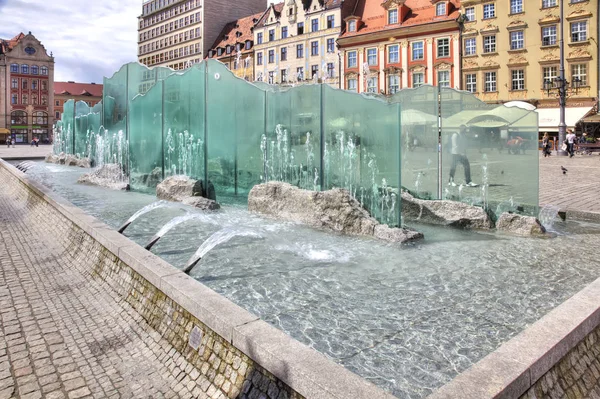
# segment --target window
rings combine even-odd
[[[300,35],[304,33],[304,24],[303,22],[299,22],[297,25],[297,34]]]
[[[400,83],[400,76],[395,74],[393,75],[389,75],[388,78],[388,92],[389,94],[393,94],[399,91]]]
[[[246,41],[245,45],[245,49],[248,50],[250,49],[252,45],[251,41]]]
[[[58,120],[60,119],[60,112],[56,111],[55,114],[55,119]]]
[[[477,75],[475,74],[466,74],[465,77],[465,87],[468,92],[475,93],[477,92]]]
[[[24,105],[27,105],[28,103],[28,96],[27,94],[23,94],[22,97],[22,102],[20,102]]]
[[[333,53],[335,50],[335,39],[333,38],[328,38],[327,41],[327,52],[329,53]]]
[[[260,32],[258,33],[257,34],[257,44],[262,44],[263,42],[263,34],[264,33]]]
[[[274,63],[275,59],[274,61],[275,54],[275,50],[272,49],[268,51],[268,62],[269,64]]]
[[[231,54],[232,50],[232,46],[228,45],[227,47],[226,45],[226,54]]]
[[[317,79],[319,74],[319,66],[317,65],[312,65],[311,68],[311,75],[312,79]]]
[[[495,16],[495,3],[488,3],[483,5],[483,19],[487,19],[494,18]]]
[[[555,45],[557,41],[557,29],[556,25],[554,25],[550,26],[542,27],[542,45],[544,46]]]
[[[466,7],[465,10],[465,16],[467,21],[470,22],[475,21],[476,18],[475,13],[475,7]]]
[[[328,63],[327,66],[327,75],[330,79],[331,78],[335,77],[335,67],[334,63]]]
[[[485,75],[485,92],[495,92],[497,91],[496,82],[496,72],[486,72]]]
[[[13,78],[11,82],[11,88],[14,89],[18,89],[18,79]]]
[[[573,42],[577,42],[586,41],[587,39],[587,23],[586,21],[583,21],[579,22],[575,22],[571,24],[571,41]]]
[[[316,18],[311,20],[311,32],[317,32],[319,29],[319,20]]]
[[[303,54],[304,52],[303,48],[303,44],[297,44],[296,48],[297,52],[297,58],[303,58]]]
[[[268,33],[269,35],[269,41],[274,41],[275,39],[275,31],[276,30],[272,29],[271,30],[270,29]]]
[[[576,64],[571,66],[571,78],[572,82],[575,82],[577,78],[578,80],[579,78],[579,86],[587,86],[587,64]]]
[[[347,82],[347,88],[349,91],[353,91],[356,92],[357,90],[357,79],[353,78],[349,78]]]
[[[424,58],[424,43],[421,41],[417,42],[413,42],[411,43],[412,53],[412,60],[423,60]]]
[[[438,58],[449,57],[450,55],[450,43],[448,38],[444,38],[442,39],[438,39],[437,42],[437,56]]]
[[[311,42],[311,56],[317,56],[319,53],[318,45],[319,45],[318,41],[315,41]]]
[[[398,63],[399,61],[399,46],[397,45],[391,45],[389,46],[388,47],[388,63]]]
[[[557,6],[557,0],[542,0],[542,8],[548,8]]]
[[[328,16],[327,17],[327,29],[330,29],[335,27],[335,19],[334,15],[330,15]]]
[[[370,93],[377,93],[377,77],[371,77],[367,79],[367,92]]]
[[[60,101],[58,100],[55,101],[55,106],[60,106]]]
[[[47,91],[48,87],[47,88],[48,82],[47,80],[42,80],[41,83],[41,90],[43,91]]]
[[[22,64],[21,67],[21,73],[24,74],[28,74],[29,72],[29,66],[26,64]]]
[[[304,79],[304,68],[302,67],[298,67],[297,70],[297,80],[300,81]]]
[[[512,84],[512,90],[525,90],[525,77],[524,70],[520,69],[516,70],[512,70],[511,72]]]
[[[39,73],[39,67],[36,65],[32,65],[31,68],[31,74],[36,75],[40,74]]]
[[[397,24],[398,22],[398,10],[396,9],[392,10],[389,10],[388,13],[388,24]]]
[[[282,27],[281,30],[281,38],[283,39],[288,37],[288,27]]]
[[[489,35],[491,36],[486,36],[482,39],[484,39],[484,53],[492,53],[496,52],[496,36],[494,35]]]
[[[350,20],[348,24],[348,31],[352,32],[356,31],[356,21],[354,20]]]
[[[28,88],[28,80],[26,79],[22,79],[22,88],[23,90],[27,90]]]
[[[412,87],[415,88],[422,86],[424,83],[424,73],[420,72],[413,72],[412,75]]]
[[[367,62],[369,66],[372,66],[377,65],[377,49],[375,48],[369,48],[371,49],[367,49]]]
[[[523,0],[510,0],[510,13],[513,14],[522,13],[523,11]]]
[[[442,16],[446,15],[446,3],[438,3],[436,6],[436,16]]]
[[[357,67],[357,55],[356,51],[349,51],[347,57],[348,57],[347,64],[349,68],[352,68]]]
[[[32,80],[32,84],[31,86],[32,90],[37,90],[38,88],[38,80]]]
[[[256,54],[257,64],[258,65],[263,65],[263,54],[264,53],[260,52]]]
[[[510,32],[510,46],[511,50],[519,50],[524,48],[524,32],[522,31],[514,31]]]
[[[475,55],[476,53],[476,38],[468,38],[464,40],[464,55]]]
[[[11,99],[11,104],[17,104],[18,100],[18,95],[16,94],[12,94]]]
[[[544,67],[543,70],[543,74],[542,87],[544,87],[544,83],[547,81],[552,83],[553,85],[558,75],[558,67],[556,66],[550,66],[548,67]]]
[[[19,65],[17,64],[11,64],[10,68],[10,72],[13,73],[18,73],[19,71]]]
[[[44,66],[42,66],[41,69],[41,75],[45,75],[44,76],[48,75],[48,68]]]
[[[283,83],[288,81],[288,70],[286,69],[282,69],[281,72],[281,82]]]
[[[32,104],[34,105],[38,105],[38,95],[36,94],[32,94]]]
[[[438,86],[443,87],[450,87],[450,71],[448,70],[444,70],[442,71],[438,71],[437,76],[438,82]]]
[[[286,61],[287,59],[287,47],[282,47],[281,50],[281,61]]]

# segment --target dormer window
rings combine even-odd
[[[228,45],[226,48],[226,53],[229,54],[231,53],[231,46]]]
[[[388,24],[397,24],[398,22],[398,10],[396,9],[391,9],[393,10],[388,10]]]
[[[446,14],[446,4],[445,2],[441,2],[441,3],[436,4],[436,16],[445,16]]]
[[[242,33],[238,31],[237,33],[236,31],[236,37],[238,37],[238,38],[242,36]]]
[[[217,51],[217,56],[221,56],[222,54],[222,48],[218,48]]]
[[[352,20],[348,22],[348,31],[351,32],[355,32],[356,30],[356,20]]]

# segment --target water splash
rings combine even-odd
[[[539,212],[538,219],[547,231],[551,231],[553,227],[554,222],[558,220],[558,214],[561,207],[554,205],[545,205]]]
[[[155,209],[166,207],[172,205],[167,201],[161,200],[152,203],[142,208],[132,215],[119,229],[119,233],[123,233],[124,230],[134,221],[141,216]]]
[[[168,232],[172,229],[180,224],[184,223],[191,220],[200,220],[212,224],[218,224],[217,222],[211,219],[205,214],[198,214],[196,213],[192,214],[188,214],[176,217],[172,219],[161,228],[150,240],[144,248],[149,249],[161,238]]]

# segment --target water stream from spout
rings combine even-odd
[[[151,203],[139,210],[130,217],[119,229],[119,233],[123,233],[124,230],[134,221],[140,216],[149,212],[155,209],[170,206],[169,202],[162,200]]]
[[[210,219],[207,215],[195,213],[193,214],[188,213],[188,214],[176,217],[172,219],[161,228],[150,240],[146,245],[145,248],[149,250],[154,244],[168,232],[175,227],[190,220],[199,220],[213,224],[219,224],[215,221]]]

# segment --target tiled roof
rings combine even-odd
[[[68,82],[54,82],[54,95],[71,95],[75,96],[82,95],[88,95],[96,97],[102,97],[103,85],[101,84],[82,83]]]
[[[273,7],[276,16],[278,19],[284,6],[284,2],[282,2],[269,6],[255,26],[259,27],[263,27],[272,7]]]
[[[427,24],[440,21],[455,20],[459,17],[459,8],[453,0],[448,2],[449,14],[445,16],[436,16],[436,6],[429,0],[406,0],[404,3],[410,10],[405,19],[397,24],[387,25],[387,11],[382,4],[382,0],[358,0],[354,12],[354,16],[360,17],[361,23],[355,32],[344,31],[341,37],[349,37],[374,32],[399,28],[403,27]]]
[[[262,12],[257,14],[251,15],[226,24],[211,49],[224,48],[228,45],[234,46],[238,43],[244,43],[248,40],[253,40],[253,36],[252,29],[256,21],[260,19],[264,12]]]
[[[9,40],[0,39],[0,54],[4,54],[7,53],[13,49],[25,35],[22,32],[17,35],[11,39]]]

